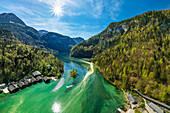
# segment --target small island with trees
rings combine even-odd
[[[70,71],[70,76],[74,78],[78,77],[77,76],[77,68],[73,69]]]

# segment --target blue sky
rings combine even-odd
[[[74,37],[80,36],[86,39],[90,38],[90,37],[99,33],[106,28],[109,23],[112,22],[117,22],[143,13],[147,11],[156,10],[169,9],[170,7],[170,1],[168,0],[0,0],[0,13],[4,13],[8,12],[16,14],[16,15],[20,18],[29,26],[33,27],[38,30],[42,29]]]

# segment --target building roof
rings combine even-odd
[[[42,81],[42,77],[41,76],[37,76],[36,79],[38,81]]]
[[[155,111],[159,113],[164,113],[164,112],[161,108],[154,104],[154,103],[151,102],[147,104]]]
[[[38,81],[33,77],[32,76],[31,81],[32,83]]]
[[[130,102],[135,103],[136,102],[132,95],[130,94],[127,95],[129,101],[132,101]]]
[[[133,97],[135,101],[135,102],[140,103],[142,102],[140,98],[135,96],[133,96]]]
[[[50,78],[46,76],[44,78],[44,82],[50,82]]]
[[[5,87],[3,90],[3,91],[5,94],[9,93],[8,87]]]
[[[10,85],[8,89],[9,89],[9,91],[13,92],[16,88],[12,85]]]
[[[34,76],[38,76],[42,74],[38,71],[36,71],[32,73],[33,75]]]
[[[25,86],[25,83],[21,81],[17,84],[21,89],[23,86]]]
[[[42,77],[40,76],[38,76],[37,79],[42,79]]]
[[[18,88],[17,84],[11,84],[16,88]]]
[[[0,88],[2,86],[5,86],[5,83],[1,83],[3,84],[0,84]]]
[[[6,86],[5,83],[1,83],[3,84],[0,84],[0,88],[4,88]]]
[[[126,112],[129,113],[134,113],[136,112],[132,109],[130,109]]]
[[[25,79],[24,82],[25,85],[29,85],[27,84],[29,83],[27,79]]]

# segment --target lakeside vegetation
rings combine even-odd
[[[170,93],[170,48],[170,36],[169,34],[170,30],[169,26],[170,20],[168,16],[170,15],[170,10],[153,11],[150,11],[132,18],[119,22],[114,22],[109,25],[104,31],[97,35],[91,38],[86,41],[79,44],[74,47],[73,48],[70,55],[73,57],[85,57],[89,58],[94,57],[93,61],[99,68],[99,69],[106,79],[112,81],[116,86],[125,90],[132,90],[136,88],[141,92],[151,97],[159,100],[169,105],[170,99],[169,97]]]
[[[70,76],[74,78],[78,77],[77,76],[77,68],[73,69],[70,71]]]
[[[48,76],[51,75],[55,75],[60,77],[62,72],[65,70],[63,68],[64,66],[63,62],[59,60],[59,59],[45,51],[38,49],[39,48],[29,46],[21,43],[18,39],[14,37],[13,33],[9,30],[5,29],[0,29],[0,83],[4,82],[7,83],[11,81],[16,81],[20,79],[30,72],[35,70],[39,70],[42,74],[44,74]],[[50,65],[54,68],[52,70],[47,73],[47,69],[46,71],[45,68],[46,65]]]

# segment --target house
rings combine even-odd
[[[19,89],[19,88],[12,84],[8,87],[8,89],[10,93],[14,93],[18,91]]]
[[[127,112],[128,113],[135,113],[135,111],[134,110],[130,108]]]
[[[41,76],[37,76],[36,79],[39,83],[42,82],[42,77]]]
[[[150,102],[149,104],[148,102],[148,106],[154,110],[155,112],[160,113],[164,113],[164,112],[161,108],[154,104],[155,103]]]
[[[50,78],[46,76],[44,78],[44,82],[47,83],[51,82],[50,81]]]
[[[31,80],[32,79],[24,79],[23,81],[25,85],[25,86],[29,86],[32,85]]]
[[[19,89],[18,85],[15,83],[11,84],[16,88]]]
[[[6,86],[5,82],[4,84],[3,82],[1,85],[0,83],[0,88],[5,88]]]
[[[12,85],[10,85],[8,89],[10,93],[13,93],[15,91],[15,87]]]
[[[40,76],[42,74],[38,71],[36,71],[32,73],[34,77]]]
[[[26,87],[24,82],[20,81],[19,81],[17,85],[18,85],[20,89],[22,89]]]
[[[129,101],[129,105],[130,103],[135,104],[137,103],[134,98],[131,94],[128,94],[127,97]]]
[[[31,82],[32,84],[36,84],[37,82],[37,80],[33,77],[31,77]]]
[[[3,89],[2,89],[5,94],[9,93],[8,86],[7,86]]]

